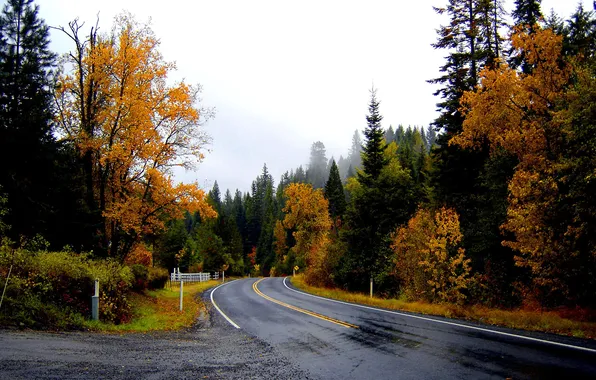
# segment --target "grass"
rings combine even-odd
[[[574,314],[555,310],[547,311],[521,310],[523,309],[509,310],[491,308],[479,305],[462,306],[451,304],[434,304],[423,302],[410,302],[400,299],[386,299],[375,297],[371,298],[368,294],[349,292],[334,288],[333,289],[316,287],[307,284],[301,274],[291,278],[292,284],[298,288],[309,293],[333,299],[383,308],[459,319],[512,328],[534,331],[539,331],[590,339],[596,339],[596,322],[579,320],[564,316],[568,314]]]
[[[129,297],[133,310],[133,317],[129,323],[117,325],[95,321],[85,321],[85,327],[91,330],[107,332],[134,332],[167,331],[176,330],[192,326],[201,312],[205,312],[205,306],[197,295],[221,283],[218,279],[206,282],[196,283],[186,283],[183,287],[184,294],[183,299],[183,311],[179,311],[179,285],[173,285],[171,289],[167,288],[159,290],[147,291],[143,294],[134,293]]]

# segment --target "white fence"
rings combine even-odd
[[[212,279],[219,279],[219,272],[214,272],[213,274],[207,273],[181,273],[175,269],[174,273],[171,273],[171,281],[174,282],[184,281],[185,282],[199,282],[208,281]]]

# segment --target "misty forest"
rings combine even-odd
[[[285,276],[297,271],[308,285],[367,293],[372,278],[376,295],[408,301],[482,306],[505,309],[574,310],[581,315],[592,315],[596,302],[596,13],[579,5],[569,19],[542,12],[539,0],[516,0],[513,9],[504,9],[501,0],[447,0],[435,9],[448,23],[430,26],[438,31],[433,48],[443,51],[444,61],[436,63],[441,75],[427,80],[435,85],[438,116],[431,125],[386,124],[382,110],[400,105],[384,104],[377,89],[371,86],[367,113],[362,115],[361,130],[354,130],[349,150],[339,157],[329,157],[323,141],[312,142],[308,164],[288,169],[280,178],[273,178],[265,162],[247,192],[220,188],[216,181],[210,189],[175,181],[173,168],[194,169],[203,160],[209,138],[201,128],[215,113],[200,103],[201,86],[167,79],[175,67],[159,51],[159,40],[150,27],[124,12],[102,30],[76,20],[61,28],[71,43],[70,53],[60,57],[49,49],[49,30],[32,0],[8,0],[0,16],[0,149],[0,279],[12,272],[0,316],[2,323],[24,323],[34,326],[65,313],[87,315],[91,278],[102,278],[103,319],[120,323],[131,317],[126,295],[136,287],[162,286],[175,267],[184,273],[226,271],[226,276]]]

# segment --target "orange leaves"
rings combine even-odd
[[[422,208],[409,220],[407,226],[399,227],[393,236],[393,242],[391,247],[395,253],[396,274],[402,283],[402,289],[408,298],[415,299],[438,299],[442,301],[453,302],[463,301],[466,297],[461,291],[468,286],[470,269],[469,264],[470,260],[465,257],[464,248],[457,248],[462,238],[458,214],[452,209],[442,208],[434,212]]]
[[[283,222],[278,224],[275,229],[276,246],[279,250],[278,254],[283,254],[285,244],[285,230],[294,230],[293,235],[296,241],[295,246],[291,248],[299,258],[304,258],[308,267],[306,276],[309,282],[321,284],[328,281],[329,269],[327,265],[327,248],[330,242],[329,235],[332,223],[328,210],[328,202],[325,198],[321,189],[313,190],[310,184],[295,183],[289,185],[284,192],[287,199],[286,205],[283,210],[286,214]]]
[[[163,228],[164,216],[181,217],[183,210],[199,211],[202,217],[212,217],[217,214],[206,204],[204,192],[195,184],[173,184],[171,168],[175,165],[191,169],[203,157],[201,152],[208,137],[200,130],[200,113],[196,106],[199,88],[182,83],[168,85],[168,75],[175,67],[174,63],[165,62],[158,48],[160,43],[149,26],[137,23],[131,15],[125,13],[117,17],[111,35],[99,35],[92,33],[88,41],[79,40],[77,24],[70,24],[77,51],[69,56],[73,69],[72,74],[60,76],[56,102],[59,108],[58,121],[66,137],[74,141],[81,154],[93,162],[87,167],[87,176],[92,178],[95,201],[105,221],[104,235],[109,242],[118,233],[124,232],[134,240]]]
[[[503,245],[510,247],[519,253],[515,258],[516,264],[531,269],[533,283],[549,292],[562,289],[561,280],[565,275],[561,263],[574,254],[564,247],[568,238],[566,231],[575,222],[565,215],[553,215],[565,197],[565,188],[559,188],[561,163],[574,152],[566,151],[565,108],[569,99],[569,87],[574,62],[564,60],[561,53],[562,37],[554,34],[550,29],[542,30],[537,27],[534,33],[527,33],[519,29],[510,37],[514,48],[525,57],[531,70],[528,74],[516,72],[503,63],[492,69],[486,68],[481,72],[482,82],[473,92],[466,92],[462,99],[462,109],[465,115],[462,134],[451,139],[450,143],[468,147],[478,146],[485,141],[489,143],[492,149],[501,148],[518,157],[519,163],[508,185],[509,192],[507,218],[501,229],[515,234],[514,241],[503,241]]]
[[[481,82],[474,91],[467,92],[462,96],[461,104],[465,119],[461,135],[454,137],[449,143],[471,148],[480,145],[483,139],[487,139],[492,148],[501,147],[510,152],[517,155],[520,160],[533,164],[540,162],[548,146],[548,141],[557,131],[558,125],[551,122],[553,109],[556,103],[562,99],[564,87],[568,82],[571,72],[570,67],[561,60],[562,38],[548,29],[529,34],[519,30],[511,36],[513,47],[523,51],[529,63],[533,67],[531,75],[520,73],[501,63],[494,69],[486,67],[480,74]]]

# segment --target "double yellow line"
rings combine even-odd
[[[299,312],[339,325],[348,328],[359,328],[358,326],[350,323],[339,320],[317,313],[304,309],[297,307],[275,299],[264,294],[258,289],[257,284],[264,280],[264,278],[255,282],[252,286],[254,291],[260,296],[268,300],[277,304]]]

